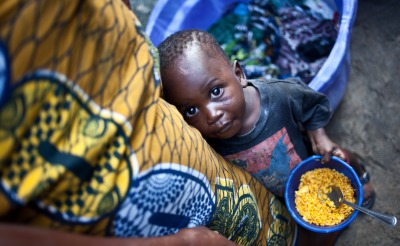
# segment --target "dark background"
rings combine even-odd
[[[355,22],[352,31],[350,51],[351,57],[351,66],[348,86],[342,102],[336,110],[330,123],[326,129],[331,138],[340,145],[354,152],[363,158],[369,172],[377,194],[374,210],[394,215],[400,220],[400,184],[398,180],[400,169],[400,86],[399,80],[400,73],[400,0],[358,0],[358,8]],[[359,245],[400,245],[400,223],[394,227],[390,227],[366,215],[360,213],[355,220],[342,234],[337,242],[336,246]],[[131,7],[144,26],[145,26],[155,0],[130,0]]]

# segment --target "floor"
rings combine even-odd
[[[328,133],[334,141],[362,157],[369,171],[377,193],[376,201],[373,210],[396,216],[400,220],[400,183],[397,176],[400,172],[400,83],[396,82],[400,75],[400,0],[358,0],[358,8],[356,20],[353,27],[350,50],[351,54],[351,67],[348,87],[342,101],[327,128]],[[337,246],[352,245],[398,245],[400,241],[400,225],[393,227],[388,226],[364,214],[359,214],[355,221],[343,232],[336,244]],[[131,6],[144,26],[156,0],[131,0]]]
[[[351,42],[351,66],[349,82],[344,98],[335,113],[327,131],[336,142],[360,155],[365,161],[377,194],[374,210],[395,216],[400,220],[400,184],[397,177],[400,172],[400,88],[398,80],[400,73],[400,1],[396,0],[377,1],[373,0],[359,0],[356,20],[353,28]],[[366,215],[360,214],[339,239],[336,245],[398,245],[400,241],[400,225],[390,227]]]

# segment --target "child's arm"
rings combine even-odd
[[[322,163],[325,163],[329,162],[332,156],[333,155],[339,158],[344,159],[345,159],[345,155],[344,154],[336,143],[335,143],[329,138],[324,129],[325,128],[316,128],[318,129],[311,130],[307,130],[307,133],[312,145],[312,149],[315,154],[318,154],[323,156]]]

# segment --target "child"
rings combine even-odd
[[[328,98],[324,95],[311,89],[307,85],[296,79],[278,80],[247,80],[238,61],[231,62],[212,35],[204,31],[198,30],[187,30],[177,32],[169,37],[159,45],[161,77],[163,85],[164,98],[170,103],[176,106],[188,123],[200,131],[204,138],[222,155],[233,163],[245,169],[264,184],[271,191],[282,198],[286,181],[292,169],[302,160],[314,153],[323,156],[322,162],[328,162],[333,155],[345,160],[351,164],[364,183],[364,207],[372,207],[375,195],[367,173],[363,164],[358,164],[357,159],[341,148],[328,137],[324,129],[329,121],[332,114]]]

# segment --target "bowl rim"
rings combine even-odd
[[[291,172],[288,178],[286,183],[284,197],[287,209],[291,216],[299,225],[307,229],[315,232],[324,233],[329,233],[337,231],[342,229],[349,225],[356,217],[359,211],[355,209],[352,214],[346,219],[342,222],[337,225],[329,226],[320,226],[312,224],[306,221],[300,216],[293,211],[292,207],[290,207],[289,196],[289,185],[293,178],[295,172],[303,166],[308,164],[309,162],[316,161],[322,161],[322,155],[314,155],[305,159],[298,164]],[[359,192],[359,198],[357,203],[360,207],[362,204],[363,196],[362,185],[360,180],[354,169],[348,164],[341,159],[337,157],[333,156],[331,162],[337,162],[344,166],[347,169],[354,175],[357,188]]]

